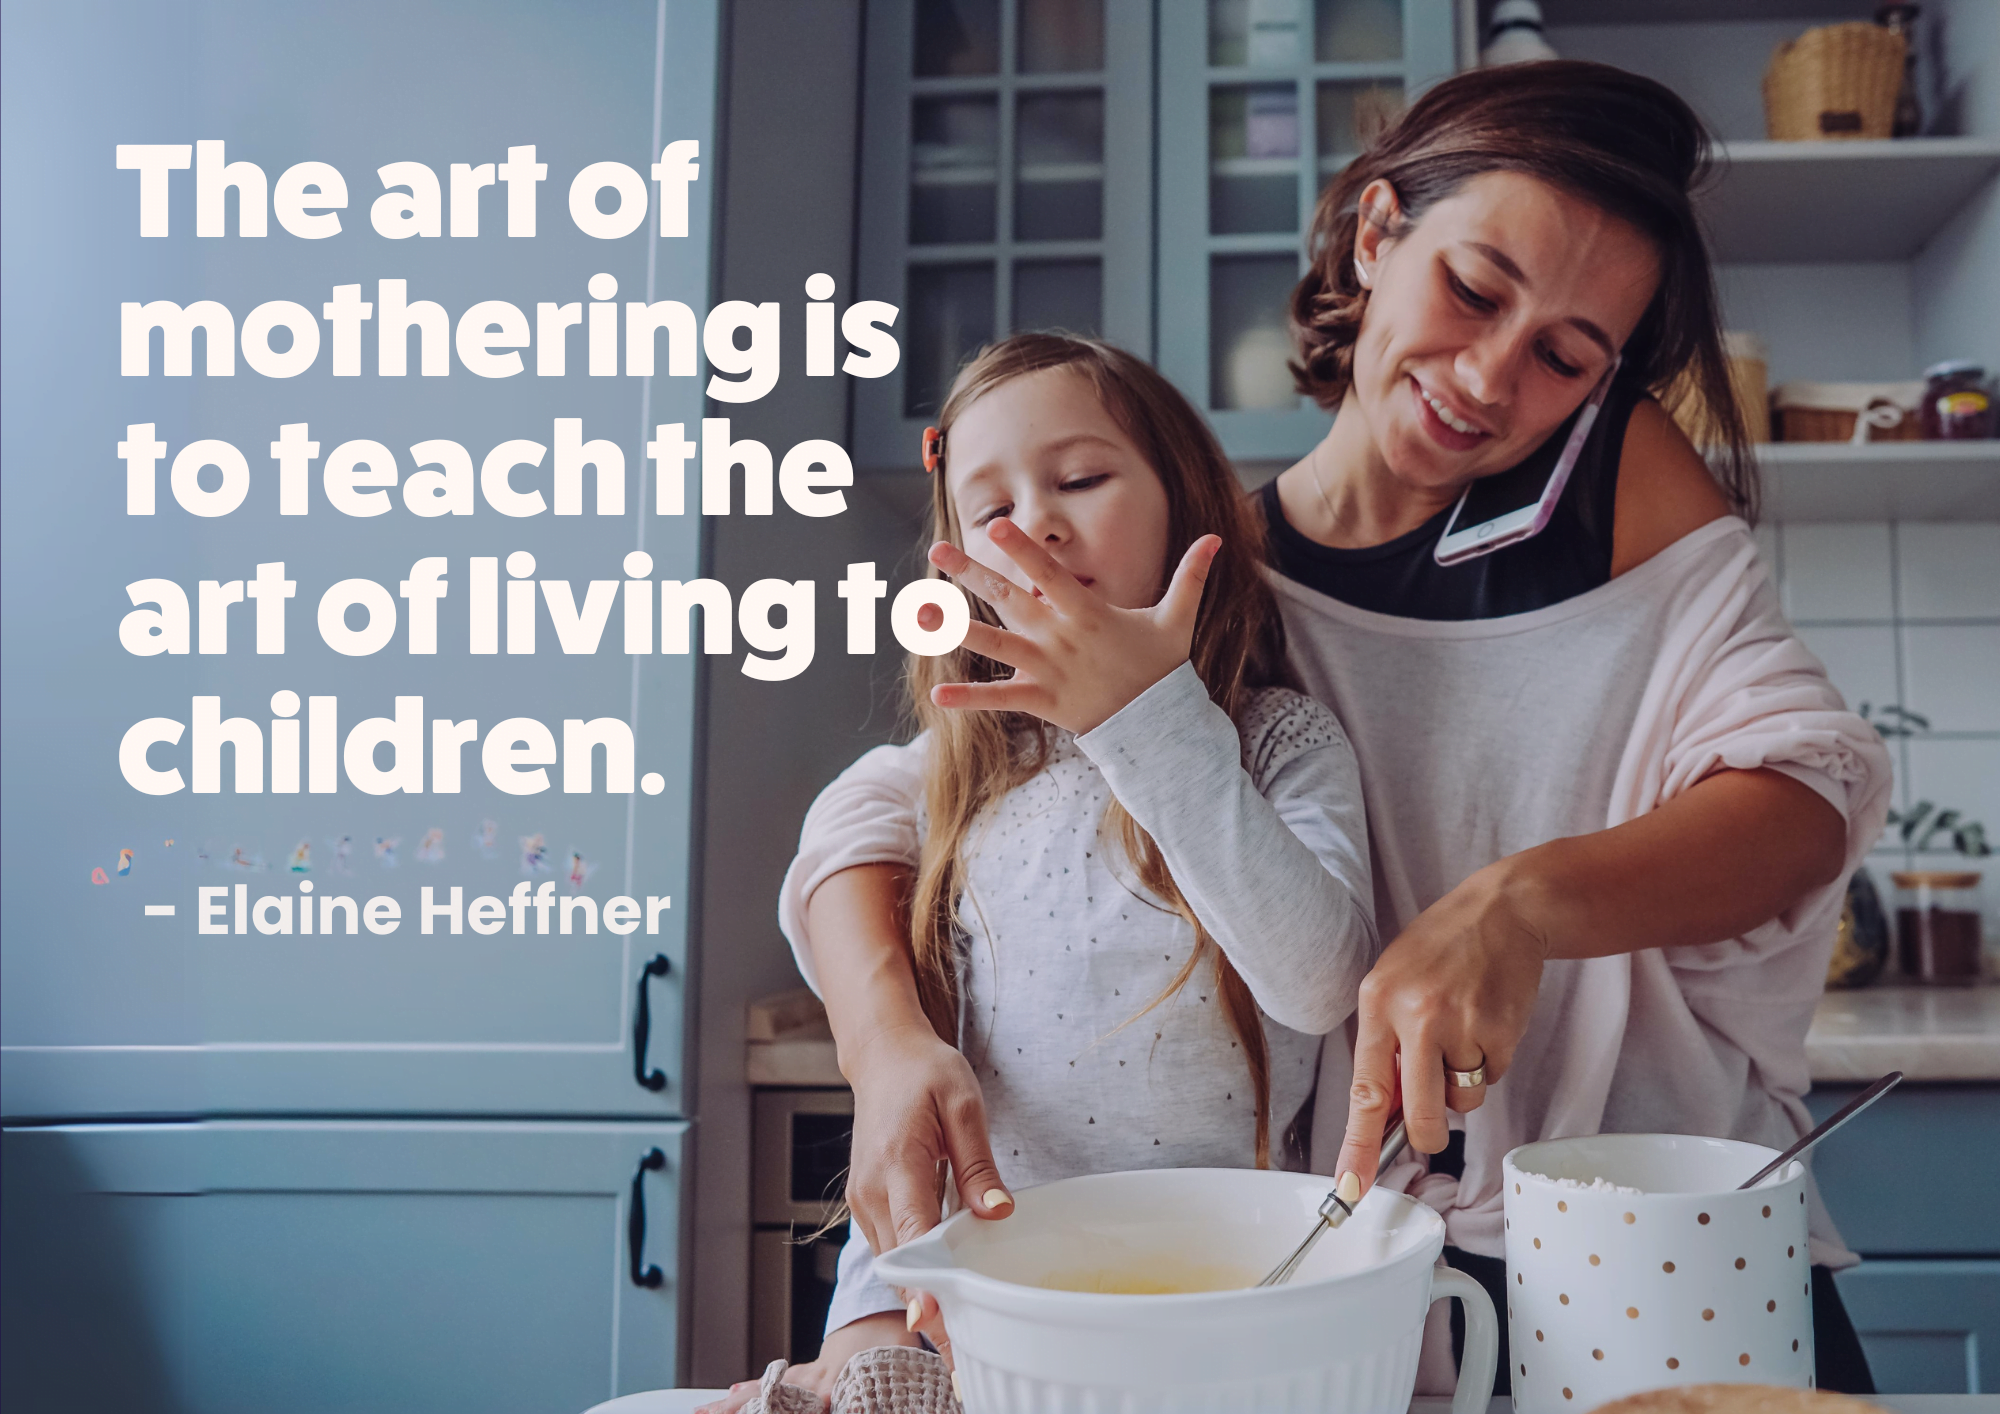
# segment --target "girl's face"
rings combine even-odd
[[[1024,588],[1033,589],[1018,566],[989,540],[991,523],[1004,515],[1085,586],[1116,608],[1148,608],[1158,600],[1164,583],[1169,515],[1167,495],[1161,479],[1099,401],[1087,378],[1060,366],[1017,377],[984,392],[959,414],[948,431],[944,470],[965,554]]]
[[[1355,250],[1371,295],[1355,348],[1352,393],[1391,475],[1406,485],[1442,493],[1517,464],[1545,440],[1591,391],[1642,317],[1658,283],[1658,261],[1647,239],[1633,226],[1530,176],[1498,171],[1481,175],[1435,205],[1400,239],[1388,238],[1376,222],[1361,220]],[[1394,202],[1393,190],[1381,182],[1362,193],[1363,212]]]

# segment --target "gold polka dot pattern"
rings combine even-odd
[[[1786,1277],[1810,1288],[1804,1207],[1782,1202],[1783,1191],[1804,1188],[1803,1173],[1755,1193],[1735,1193],[1734,1183],[1765,1160],[1731,1159],[1733,1179],[1706,1181],[1684,1153],[1675,1160],[1684,1189],[1647,1185],[1641,1168],[1597,1168],[1573,1161],[1540,1170],[1516,1153],[1506,1161],[1503,1236],[1517,1294],[1506,1312],[1518,1349],[1534,1349],[1537,1359],[1516,1379],[1516,1414],[1591,1408],[1644,1387],[1646,1370],[1697,1383],[1747,1379],[1804,1387],[1811,1373],[1810,1304],[1779,1299]],[[1636,1135],[1547,1142],[1535,1150],[1618,1142],[1669,1141],[1669,1137]],[[1674,1145],[1753,1149],[1724,1141],[1673,1139]],[[1592,1174],[1604,1174],[1606,1186],[1591,1187]],[[1560,1181],[1540,1178],[1551,1171],[1568,1177]]]

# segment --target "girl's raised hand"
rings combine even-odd
[[[1208,569],[1221,545],[1220,537],[1206,534],[1188,548],[1160,602],[1150,608],[1119,609],[1084,587],[1013,522],[1000,517],[987,526],[988,539],[1022,569],[1034,592],[975,561],[949,542],[939,541],[931,547],[930,562],[994,608],[1005,628],[973,621],[964,643],[973,651],[1015,669],[1012,677],[1000,682],[943,684],[933,689],[932,700],[943,708],[1026,712],[1078,734],[1093,730],[1187,660]]]

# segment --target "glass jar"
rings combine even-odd
[[[1891,136],[1898,138],[1920,135],[1923,127],[1923,111],[1917,91],[1916,69],[1919,47],[1914,25],[1922,10],[1916,3],[1887,3],[1877,9],[1875,22],[1901,36],[1905,42],[1904,70],[1894,112]]]
[[[1972,985],[1981,979],[1983,955],[1980,873],[1972,871],[1913,871],[1893,873],[1898,951],[1903,973],[1912,980],[1929,985]]]
[[[1994,436],[1994,407],[1992,394],[1986,383],[1984,368],[1972,361],[1949,361],[1936,364],[1925,370],[1926,385],[1922,396],[1921,411],[1922,434],[1926,440],[1975,440]]]

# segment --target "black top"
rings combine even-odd
[[[1356,549],[1333,548],[1308,539],[1285,519],[1274,480],[1259,492],[1269,531],[1271,564],[1285,577],[1354,607],[1398,617],[1453,621],[1502,617],[1553,605],[1607,583],[1610,578],[1614,505],[1619,464],[1629,416],[1645,389],[1620,383],[1611,388],[1546,528],[1531,538],[1447,568],[1437,564],[1433,554],[1452,512],[1450,506],[1411,532],[1380,545]],[[1549,465],[1560,454],[1581,408],[1518,467],[1495,475],[1545,484]]]

